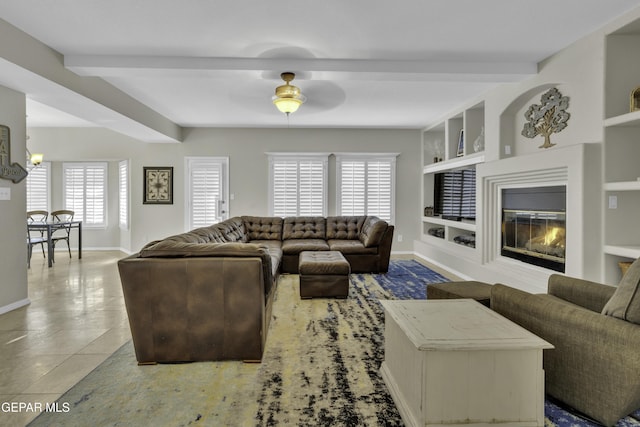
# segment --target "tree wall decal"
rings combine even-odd
[[[525,123],[521,134],[528,138],[533,138],[539,135],[544,136],[544,143],[538,148],[549,148],[556,145],[550,141],[551,134],[561,132],[566,126],[571,114],[566,111],[569,105],[569,97],[561,94],[557,88],[552,88],[541,96],[541,104],[532,104],[524,114],[527,123]]]

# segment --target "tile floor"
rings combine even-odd
[[[126,254],[116,251],[85,251],[80,261],[74,251],[70,260],[65,252],[56,253],[56,262],[50,269],[40,253],[34,251],[28,276],[30,305],[18,309],[0,316],[0,426],[24,426],[38,415],[37,406],[53,402],[131,338],[116,262]],[[11,401],[29,405],[19,412],[12,412]]]

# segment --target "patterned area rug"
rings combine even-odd
[[[447,281],[444,277],[413,261],[393,261],[387,275],[356,274],[352,276],[349,299],[300,300],[298,290],[298,275],[283,275],[279,282],[265,354],[261,364],[246,364],[239,362],[215,362],[138,367],[135,361],[132,344],[128,343],[59,399],[71,405],[69,413],[44,413],[34,421],[31,426],[86,426],[138,425],[175,426],[186,425],[253,426],[402,426],[402,421],[379,373],[379,368],[384,356],[384,313],[378,301],[382,299],[424,299],[426,294],[425,284]],[[546,427],[590,427],[596,424],[580,418],[551,402],[545,402]],[[618,423],[618,427],[640,426],[638,419],[628,417]]]

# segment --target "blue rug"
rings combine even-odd
[[[416,261],[412,260],[395,260],[391,262],[388,274],[373,275],[375,279],[384,289],[392,294],[398,299],[426,299],[426,287],[431,283],[440,283],[451,281]],[[586,419],[557,403],[547,399],[545,403],[545,410],[546,426],[551,427],[597,427],[602,425]],[[640,409],[631,415],[618,421],[615,427],[640,427]]]

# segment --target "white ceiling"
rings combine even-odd
[[[55,0],[24,0],[0,2],[0,17],[64,55],[65,66],[80,75],[100,77],[180,126],[287,127],[287,118],[270,103],[274,88],[282,83],[278,75],[285,70],[298,73],[294,82],[309,99],[290,119],[291,127],[357,127],[422,128],[442,115],[500,83],[524,79],[535,73],[536,63],[640,4],[639,0],[347,0],[241,0],[231,1],[199,0]],[[47,100],[48,105],[30,100],[40,99],[27,88],[29,126],[91,126],[95,123],[64,113],[65,100]]]

